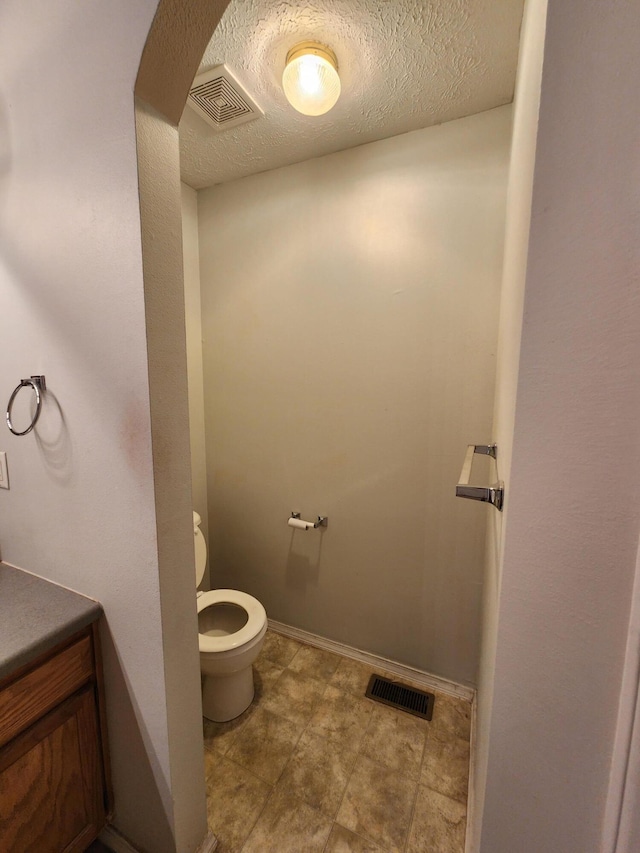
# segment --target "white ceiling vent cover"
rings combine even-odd
[[[222,64],[196,77],[190,90],[187,103],[210,125],[217,130],[224,130],[255,119],[263,115],[263,111],[247,93],[226,66]]]

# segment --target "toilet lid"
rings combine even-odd
[[[207,635],[199,634],[199,648],[201,652],[214,652],[227,651],[243,645],[256,637],[266,625],[267,619],[266,611],[261,603],[249,594],[237,590],[219,589],[203,593],[197,600],[197,609],[198,613],[210,606],[217,604],[226,603],[234,604],[241,607],[247,612],[248,620],[238,632],[224,636],[211,637]]]

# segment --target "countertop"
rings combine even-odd
[[[103,609],[98,602],[24,571],[0,562],[0,680],[99,618]]]

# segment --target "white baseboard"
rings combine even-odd
[[[332,652],[368,665],[375,669],[380,669],[397,676],[435,690],[473,702],[475,695],[474,688],[459,684],[394,661],[352,647],[270,619],[268,623],[269,628],[275,632],[315,647]]]
[[[475,746],[477,737],[477,697],[474,697],[471,710],[470,758],[467,803],[467,812],[465,846],[465,853],[474,853],[474,843],[476,815],[475,786],[476,764],[475,756],[476,754]]]
[[[198,848],[197,853],[212,853],[218,846],[218,840],[212,832],[210,832],[202,843]]]
[[[139,853],[139,851],[117,830],[111,825],[107,825],[99,835],[99,840],[113,851],[113,853]]]
[[[218,843],[218,839],[213,833],[209,833],[198,849],[197,853],[213,853],[217,849]]]
[[[139,851],[117,830],[112,825],[107,825],[102,831],[99,836],[99,840],[111,849],[115,853],[139,853]],[[214,853],[218,845],[218,839],[212,832],[208,834],[198,849],[196,853]]]

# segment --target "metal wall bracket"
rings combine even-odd
[[[501,480],[491,486],[473,486],[469,485],[474,454],[487,455],[495,459],[497,458],[497,445],[476,445],[470,444],[468,446],[458,484],[456,486],[456,496],[473,500],[490,503],[502,512],[504,497],[504,484]]]
[[[313,527],[315,529],[328,526],[328,517],[317,516],[317,522],[305,522],[309,528]],[[290,518],[294,519],[301,520],[301,512],[292,511]]]

